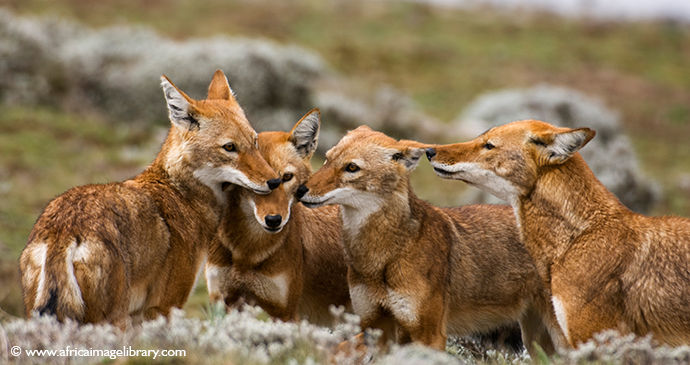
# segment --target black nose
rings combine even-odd
[[[300,185],[296,192],[296,195],[297,199],[301,199],[309,190],[305,185]]]
[[[281,183],[282,180],[279,178],[275,178],[277,179],[272,179],[267,181],[268,187],[272,190],[273,190],[279,187]]]
[[[431,147],[426,150],[426,155],[429,160],[431,160],[436,154],[436,150],[433,148]]]
[[[280,226],[282,219],[281,215],[269,215],[265,217],[265,221],[266,225],[270,228],[277,228]]]

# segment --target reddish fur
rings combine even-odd
[[[550,330],[557,345],[564,342],[548,303],[549,298],[527,253],[520,243],[515,221],[509,207],[495,206],[470,206],[455,208],[437,208],[416,197],[410,186],[409,175],[426,146],[412,141],[397,141],[364,126],[349,133],[327,153],[327,162],[305,185],[309,190],[301,200],[307,205],[340,204],[343,236],[348,266],[348,279],[355,312],[362,317],[362,326],[384,329],[384,339],[396,339],[400,342],[415,341],[445,351],[446,332],[460,336],[488,330],[505,323],[520,320],[523,326],[523,336],[530,352],[535,355],[531,342],[536,340],[548,353],[555,350],[549,334]],[[372,205],[370,213],[359,220],[352,212],[359,212]],[[356,172],[347,171],[351,163],[359,164]],[[356,191],[359,197],[350,198],[351,191]]]
[[[217,71],[209,88],[209,100],[193,101],[164,77],[165,86],[180,93],[189,104],[189,113],[199,124],[174,123],[158,156],[146,170],[132,180],[101,185],[90,185],[73,188],[49,203],[33,228],[20,259],[25,308],[30,317],[35,310],[56,314],[59,319],[71,318],[81,322],[111,322],[125,329],[130,315],[152,318],[160,314],[167,315],[172,307],[181,307],[186,301],[219,221],[222,205],[209,186],[202,184],[193,174],[199,166],[232,166],[245,174],[247,178],[259,186],[276,176],[260,155],[254,144],[255,134],[229,90],[225,77],[221,71]],[[220,146],[229,138],[242,148],[236,158],[229,158]],[[39,288],[42,272],[46,273],[43,287]],[[45,246],[45,263],[41,260]]]
[[[543,281],[562,304],[566,333],[572,347],[589,339],[595,333],[608,328],[642,335],[653,334],[654,338],[671,345],[690,344],[690,271],[687,264],[690,260],[690,219],[675,217],[646,217],[629,210],[599,182],[577,151],[595,136],[593,131],[586,128],[574,130],[554,127],[547,123],[531,120],[516,122],[494,128],[470,142],[435,147],[432,163],[437,167],[446,168],[461,163],[473,163],[487,171],[492,171],[515,187],[516,195],[514,202],[524,244],[537,265]],[[560,149],[564,154],[553,153],[559,136],[581,134],[576,143]],[[461,179],[481,187],[471,175],[446,176]],[[488,140],[495,146],[490,150],[484,148]]]
[[[208,286],[213,301],[222,300],[230,306],[246,303],[259,305],[272,316],[285,321],[305,318],[322,325],[332,325],[333,318],[329,311],[329,305],[350,307],[345,263],[338,220],[338,208],[326,207],[314,211],[306,208],[294,200],[295,190],[312,175],[310,160],[313,149],[301,154],[297,148],[293,132],[264,132],[259,134],[259,149],[270,166],[281,176],[292,174],[292,178],[267,195],[258,195],[248,190],[237,188],[227,192],[230,209],[224,213],[218,234],[212,245],[206,268]],[[257,215],[262,219],[269,215],[278,215],[289,220],[279,233],[267,232],[257,220],[249,201],[256,205]],[[283,274],[287,283],[286,299],[284,303],[276,300],[276,290],[266,286],[271,285],[270,278]]]

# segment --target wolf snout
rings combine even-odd
[[[282,216],[280,215],[269,215],[264,218],[266,226],[272,229],[276,229],[280,227],[280,225],[282,222]]]
[[[436,150],[432,147],[426,149],[426,155],[429,161],[430,160],[436,155]]]
[[[300,185],[296,192],[296,196],[298,200],[302,198],[309,190],[305,185]]]
[[[282,181],[280,178],[276,178],[267,181],[267,186],[268,184],[269,189],[274,190],[279,187]]]

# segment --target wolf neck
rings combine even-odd
[[[299,213],[292,206],[290,220],[279,233],[269,233],[257,222],[254,214],[241,207],[242,189],[236,186],[227,195],[228,204],[226,212],[223,216],[219,233],[221,237],[221,242],[233,252],[233,262],[242,265],[255,266],[264,261],[286,243],[290,235],[291,222],[298,218]]]
[[[361,273],[369,272],[374,273],[384,269],[388,261],[397,255],[411,237],[416,237],[419,230],[419,226],[414,219],[411,207],[418,199],[407,185],[403,189],[399,189],[384,199],[372,196],[371,201],[372,206],[367,206],[363,209],[346,206],[341,207],[341,221],[343,229],[343,240],[346,251],[355,270]]]
[[[553,262],[567,251],[573,241],[595,223],[627,210],[612,193],[607,190],[597,179],[580,155],[576,154],[566,162],[556,168],[550,168],[541,175],[534,188],[529,194],[520,196],[515,207],[521,238],[532,256],[540,267],[540,273],[544,273]]]
[[[177,134],[176,130],[171,130],[168,135],[161,149],[156,158],[146,171],[161,175],[161,179],[167,180],[183,195],[196,204],[210,207],[219,213],[224,203],[216,195],[213,190],[199,181],[193,174],[194,168],[184,153],[184,143]]]

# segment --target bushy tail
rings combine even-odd
[[[81,291],[74,270],[74,258],[77,247],[77,243],[74,241],[64,244],[53,243],[48,245],[44,263],[41,269],[35,302],[33,310],[42,314],[56,315],[59,321],[69,318],[82,321],[84,317],[84,303]]]

